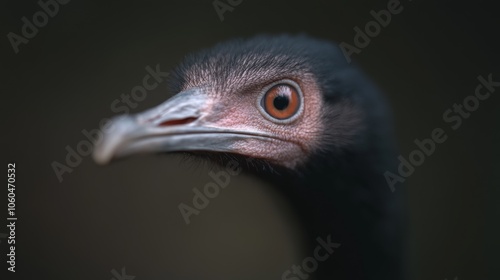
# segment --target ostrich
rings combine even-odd
[[[342,245],[328,259],[319,264],[312,279],[404,279],[404,232],[401,199],[391,192],[383,175],[385,171],[392,169],[396,158],[388,109],[377,88],[354,66],[348,63],[339,47],[332,43],[302,35],[298,36],[285,35],[275,36],[260,35],[249,39],[231,40],[187,57],[170,75],[169,90],[176,94],[161,105],[136,115],[116,116],[94,149],[94,161],[104,164],[114,159],[140,153],[181,152],[206,158],[220,165],[229,160],[237,160],[245,171],[268,181],[290,202],[310,241],[311,250],[315,245],[317,237],[329,237]],[[300,275],[283,275],[284,279],[306,279]]]

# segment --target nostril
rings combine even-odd
[[[166,126],[181,125],[190,123],[196,120],[198,118],[193,117],[189,117],[189,118],[180,119],[176,120],[171,120],[165,121],[157,125],[160,126]]]

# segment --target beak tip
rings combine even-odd
[[[110,141],[109,136],[105,135],[94,144],[92,155],[91,155],[95,163],[99,165],[106,165],[110,163],[114,157],[115,156],[116,148],[116,143],[112,143],[115,141]]]
[[[111,120],[108,128],[94,145],[94,148],[92,153],[92,157],[95,162],[100,165],[106,165],[110,163],[115,156],[116,151],[125,133],[130,126],[133,122],[130,117],[126,116],[118,116]]]
[[[108,165],[111,160],[111,159],[110,155],[108,155],[99,150],[99,146],[95,146],[94,148],[94,152],[92,153],[92,157],[95,162],[100,165]]]

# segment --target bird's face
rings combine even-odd
[[[326,106],[318,81],[318,76],[314,75],[307,57],[314,53],[308,49],[308,41],[304,46],[288,47],[298,42],[287,38],[284,43],[282,39],[270,40],[257,40],[238,43],[227,44],[190,58],[173,73],[176,95],[158,106],[139,114],[120,116],[113,119],[101,140],[94,149],[94,159],[100,163],[106,163],[113,159],[139,153],[176,152],[216,152],[236,154],[251,158],[261,159],[267,162],[292,169],[306,160],[311,153],[321,145],[321,141],[325,139],[325,117],[337,112],[335,117],[330,119],[336,137],[342,140],[341,130],[348,122],[343,121],[342,116],[352,115],[339,108],[346,104],[339,103],[335,108]],[[335,129],[335,120],[338,124]]]
[[[307,75],[275,79],[253,78],[253,83],[245,82],[244,86],[218,87],[206,84],[189,87],[180,92],[170,99],[156,107],[139,114],[120,116],[113,119],[103,138],[96,147],[94,157],[100,163],[105,163],[113,159],[139,153],[157,152],[200,151],[232,153],[265,160],[272,163],[292,168],[309,154],[313,148],[322,129],[321,114],[322,102],[319,90],[314,80]]]

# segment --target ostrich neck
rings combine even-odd
[[[373,153],[370,158],[365,154],[359,153],[345,154],[343,159],[333,164],[327,159],[318,159],[319,164],[314,168],[300,175],[284,176],[273,176],[269,178],[281,194],[291,202],[291,206],[305,229],[307,241],[311,246],[305,256],[312,256],[314,248],[318,245],[317,238],[328,239],[342,245],[325,261],[320,263],[316,275],[317,279],[401,279],[399,258],[400,242],[395,217],[389,210],[395,199],[379,170],[383,163],[381,159],[377,159],[379,166],[369,160],[373,160]]]

